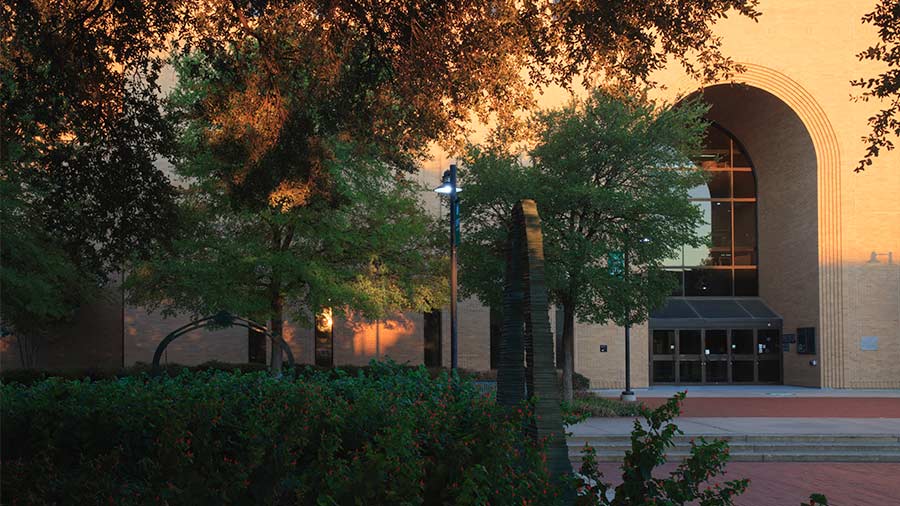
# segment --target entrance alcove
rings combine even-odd
[[[674,327],[676,320],[698,330],[678,330],[678,343],[682,340],[681,333],[702,335],[707,347],[719,333],[729,336],[727,342],[736,343],[735,337],[747,332],[736,329],[753,327],[753,337],[769,332],[763,326],[781,325],[784,333],[791,334],[800,327],[818,327],[820,306],[818,165],[815,145],[809,132],[798,114],[784,101],[761,88],[745,84],[717,84],[692,94],[687,99],[701,97],[710,107],[707,118],[711,123],[710,137],[724,133],[735,146],[731,154],[740,153],[742,162],[732,166],[752,166],[756,184],[756,258],[758,289],[756,293],[738,290],[739,275],[752,276],[752,271],[740,271],[738,265],[743,263],[733,232],[730,251],[716,251],[715,244],[704,263],[712,270],[705,271],[722,278],[728,265],[734,265],[734,290],[729,293],[716,293],[720,298],[712,300],[703,293],[689,293],[688,274],[684,276],[683,300],[673,299],[650,321],[651,333]],[[797,354],[794,344],[783,354],[783,368],[779,380],[787,384],[820,386],[820,368],[809,363],[816,355]],[[730,357],[733,366],[714,368],[701,376],[708,382],[738,382],[738,371],[748,356],[721,354],[717,358]],[[751,318],[737,317],[745,313],[756,317],[746,307],[749,301],[735,296],[755,296],[781,317],[761,326]],[[712,303],[728,309],[729,321],[708,317],[700,307]],[[672,319],[678,304],[695,308],[696,320],[690,321],[681,314],[679,320]],[[696,357],[699,367],[718,366],[714,349]],[[677,349],[678,362],[695,358]],[[689,373],[691,361],[677,366],[683,375]],[[698,373],[689,377],[689,381],[700,381]],[[651,359],[651,368],[659,365]],[[761,373],[757,382],[765,382]],[[689,255],[685,250],[685,266]],[[711,205],[731,205],[725,202]],[[771,378],[775,370],[766,375]]]

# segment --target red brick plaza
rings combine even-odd
[[[687,417],[789,417],[796,418],[803,417],[826,418],[900,418],[900,397],[812,397],[738,398],[692,397],[689,391],[682,407],[682,416]],[[656,407],[666,401],[664,397],[641,398],[642,403],[648,407]]]
[[[723,481],[742,478],[751,479],[749,490],[734,502],[739,506],[799,506],[813,492],[825,494],[832,506],[900,506],[900,463],[825,463],[803,462],[770,462],[766,463],[744,462],[734,462],[729,464]],[[617,484],[621,483],[619,465],[615,463],[602,463],[598,466],[608,481]],[[661,476],[675,469],[675,464],[668,464],[660,469]]]
[[[682,418],[687,426],[692,425],[691,418],[702,424],[704,419],[716,418],[720,421],[730,418],[754,417],[761,422],[772,417],[771,425],[775,431],[784,430],[785,424],[802,424],[802,418],[827,419],[831,427],[842,425],[841,432],[862,434],[872,429],[866,425],[891,423],[900,417],[900,392],[895,390],[859,392],[840,390],[832,391],[786,387],[751,389],[746,391],[726,389],[701,388],[688,389],[688,394],[683,405]],[[900,506],[900,463],[890,462],[731,462],[722,481],[743,478],[751,479],[749,490],[735,501],[739,506],[799,506],[812,492],[825,494],[833,506]],[[671,393],[663,389],[652,389],[638,394],[640,401],[650,408],[661,405]],[[604,462],[599,465],[607,480],[615,484],[621,483],[619,463]],[[676,468],[677,463],[670,463],[658,470],[662,476]],[[605,390],[604,395],[612,396],[613,392]]]

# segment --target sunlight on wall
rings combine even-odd
[[[413,336],[417,330],[414,322],[405,316],[368,322],[352,315],[347,317],[346,327],[351,333],[352,346],[354,355],[375,358],[379,358],[402,341]]]

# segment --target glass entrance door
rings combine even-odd
[[[651,384],[687,384],[780,383],[782,379],[780,329],[654,329],[651,333],[650,368]]]
[[[678,364],[676,382],[681,383],[703,383],[702,331],[691,329],[689,330],[679,330],[678,335],[677,356]]]
[[[728,345],[728,332],[724,329],[706,329],[704,332],[704,383],[730,383],[729,372],[730,359]]]
[[[733,329],[731,332],[731,357],[732,379],[732,383],[752,383],[756,382],[756,363],[754,335],[755,331],[752,329]]]

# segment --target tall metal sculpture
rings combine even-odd
[[[535,399],[535,420],[525,429],[534,440],[545,440],[549,469],[552,475],[558,478],[571,474],[572,470],[563,429],[560,392],[553,358],[554,344],[549,322],[547,293],[545,283],[541,223],[534,200],[523,200],[514,206],[509,229],[503,302],[503,322],[501,348],[501,362],[498,369],[497,400],[501,405],[516,407],[529,398]]]
[[[163,352],[170,343],[179,337],[191,331],[207,327],[219,327],[217,328],[236,326],[248,328],[264,334],[272,341],[273,346],[278,345],[287,357],[288,366],[294,366],[294,360],[291,349],[281,337],[273,335],[265,326],[253,321],[233,315],[225,311],[220,311],[214,315],[193,321],[173,331],[162,340],[155,351],[152,364],[152,374],[158,374],[160,367],[160,362]]]

